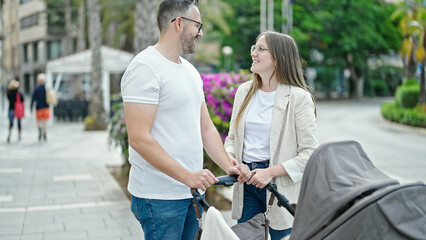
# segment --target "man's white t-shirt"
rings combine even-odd
[[[276,91],[270,92],[265,92],[259,89],[258,89],[253,97],[249,106],[245,122],[244,135],[243,157],[243,161],[248,163],[265,161],[270,159],[270,138],[271,124]]]
[[[152,46],[139,53],[131,62],[122,77],[121,87],[123,102],[128,102],[148,104],[157,104],[157,110],[151,132],[152,136],[173,159],[192,172],[201,170],[203,165],[203,149],[200,125],[201,106],[204,100],[203,85],[200,75],[190,62],[180,57],[180,65],[167,59]],[[129,161],[131,165],[128,188],[129,192],[136,197],[154,199],[177,199],[192,198],[189,187],[154,168],[129,145]]]

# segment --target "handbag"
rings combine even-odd
[[[46,103],[49,105],[53,105],[55,108],[58,104],[58,99],[56,93],[56,91],[52,89],[46,89]]]
[[[249,220],[245,222],[237,224],[230,228],[234,231],[234,232],[240,239],[249,240],[256,240],[263,239],[268,240],[269,230],[269,219],[268,215],[271,207],[276,196],[271,193],[266,212],[257,214]]]
[[[18,91],[16,95],[16,100],[14,106],[14,116],[19,119],[23,118],[25,115],[25,109],[24,104],[21,100],[21,96]]]

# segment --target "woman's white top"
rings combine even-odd
[[[272,116],[276,92],[277,91],[265,92],[259,89],[258,89],[253,98],[249,106],[245,121],[243,157],[243,161],[248,163],[265,161],[270,159],[270,133]]]

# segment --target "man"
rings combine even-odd
[[[196,69],[180,55],[184,53],[193,53],[195,49],[195,41],[203,36],[201,19],[197,1],[185,0],[165,0],[160,4],[157,20],[160,31],[159,41],[141,52],[132,60],[123,76],[121,84],[126,123],[129,136],[129,160],[131,164],[128,189],[132,196],[131,209],[142,226],[146,239],[194,239],[198,226],[192,202],[191,188],[205,190],[218,180],[208,169],[202,169],[203,161],[203,148],[219,166],[229,174],[240,174],[239,181],[242,183],[250,178],[249,169],[241,165],[233,166],[223,147],[221,139],[209,116],[202,89],[202,80]]]
[[[39,131],[38,140],[41,141],[43,136],[44,141],[47,141],[47,121],[49,120],[50,116],[50,111],[49,106],[46,101],[45,77],[45,74],[41,73],[37,75],[37,86],[34,90],[32,96],[31,105],[30,110],[31,108],[31,114],[33,110],[33,105],[35,101],[36,103],[36,115],[38,131]]]

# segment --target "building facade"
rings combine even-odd
[[[21,90],[29,95],[36,85],[36,78],[37,74],[44,72],[47,61],[61,57],[63,52],[63,43],[65,34],[64,27],[59,28],[53,24],[50,19],[48,7],[45,0],[5,0],[2,15],[4,16],[3,25],[4,38],[3,43],[3,49],[4,75],[5,81],[15,78],[21,82]]]

